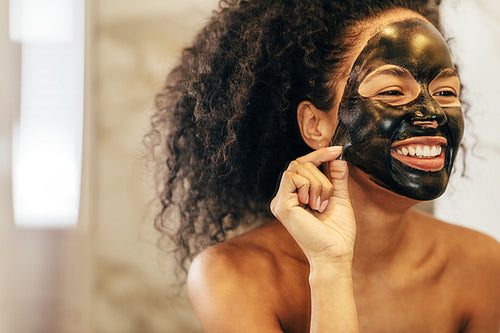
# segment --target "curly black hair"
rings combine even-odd
[[[176,255],[181,271],[186,272],[192,258],[205,247],[224,240],[241,227],[249,226],[271,217],[268,206],[281,173],[288,162],[311,151],[301,138],[296,117],[296,108],[301,101],[308,100],[319,109],[328,112],[336,99],[333,88],[338,70],[356,37],[353,27],[358,22],[372,18],[394,8],[405,8],[418,12],[440,29],[438,6],[437,1],[361,0],[222,0],[208,23],[195,38],[192,45],[184,50],[180,62],[170,73],[162,90],[156,97],[156,110],[151,119],[152,128],[146,136],[146,143],[158,165],[157,180],[161,207],[154,224]]]

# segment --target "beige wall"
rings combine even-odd
[[[19,80],[19,48],[8,41],[8,1],[0,0],[0,72],[6,79],[0,80],[0,332],[7,332],[11,329],[10,306],[10,301],[8,293],[9,287],[9,278],[11,267],[10,250],[12,242],[12,203],[10,194],[11,182],[11,167],[10,163],[11,155],[11,125],[13,116],[10,110],[16,107],[16,90],[14,87]]]
[[[153,229],[152,212],[149,202],[153,195],[141,140],[148,127],[148,119],[153,107],[153,99],[183,46],[187,44],[214,5],[214,1],[181,1],[161,0],[87,0],[86,107],[81,212],[78,228],[64,230],[16,229],[13,221],[11,195],[11,128],[19,108],[20,46],[8,40],[8,0],[0,0],[0,70],[2,74],[0,99],[0,332],[18,333],[153,332],[200,332],[199,324],[191,310],[184,290],[176,296],[177,289],[172,288],[174,264],[171,259],[156,247],[157,232]]]
[[[87,157],[90,161],[89,170],[89,233],[93,242],[92,251],[93,273],[90,304],[91,332],[200,332],[198,323],[191,310],[185,294],[178,296],[172,294],[176,291],[168,286],[174,282],[173,273],[174,265],[165,253],[160,252],[156,245],[157,234],[153,227],[151,207],[148,202],[152,197],[152,186],[143,156],[142,137],[148,128],[148,119],[153,107],[154,96],[160,87],[168,70],[177,59],[182,47],[186,45],[214,7],[214,1],[175,1],[153,0],[142,1],[128,0],[89,0],[89,61],[90,87],[88,103],[88,124],[91,149]]]
[[[449,35],[455,37],[450,43],[455,58],[460,67],[461,78],[465,86],[464,95],[470,105],[466,122],[464,140],[468,149],[466,156],[466,177],[460,177],[460,171],[452,177],[449,188],[442,198],[438,199],[435,204],[435,215],[440,218],[487,233],[500,241],[500,226],[497,207],[500,200],[500,132],[498,128],[500,117],[498,110],[498,78],[500,74],[500,2],[492,0],[461,1],[445,0],[442,14]],[[461,171],[459,161],[457,170]],[[461,151],[457,159],[461,160]]]

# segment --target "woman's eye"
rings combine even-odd
[[[433,93],[432,95],[435,101],[441,106],[447,107],[456,106],[460,106],[461,104],[458,97],[458,93],[453,89],[446,89],[444,90],[440,90]]]
[[[440,91],[434,94],[434,96],[449,97],[457,97],[456,93],[452,92],[454,91],[444,90],[446,91]]]
[[[388,91],[384,91],[377,94],[377,95],[386,96],[401,96],[404,94],[401,91],[397,90],[390,90]]]

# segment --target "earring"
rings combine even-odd
[[[322,144],[320,142],[318,145],[318,148],[322,148]]]

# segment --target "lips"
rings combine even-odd
[[[447,141],[444,137],[436,136],[420,136],[394,142],[391,146],[391,157],[412,168],[424,171],[432,172],[441,170],[445,164],[445,153],[447,145]]]

